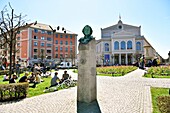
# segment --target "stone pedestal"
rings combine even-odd
[[[97,93],[96,84],[97,86],[96,79],[96,43],[95,39],[93,39],[87,44],[79,44],[79,48],[78,46],[79,51],[79,55],[78,72],[78,78],[77,95],[77,101],[80,102],[84,102],[89,103],[97,99]]]

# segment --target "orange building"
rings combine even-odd
[[[19,60],[27,61],[27,64],[32,63],[47,62],[49,63],[50,62],[54,64],[63,61],[68,61],[73,63],[71,64],[75,64],[75,61],[77,53],[77,34],[69,32],[63,28],[59,30],[51,30],[54,28],[52,28],[48,25],[37,23],[36,25],[32,24],[28,27],[24,29],[21,30],[18,34],[16,38],[17,42],[17,48],[18,52],[16,54],[16,58]],[[63,32],[66,31],[65,33]]]

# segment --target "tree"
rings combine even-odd
[[[11,6],[9,2],[9,9],[10,9],[9,11],[6,5],[1,12],[0,21],[0,39],[2,43],[1,42],[1,46],[5,46],[6,45],[8,47],[10,59],[10,74],[11,76],[12,68],[12,63],[14,66],[15,62],[15,53],[17,52],[16,45],[17,41],[16,40],[17,33],[18,34],[25,24],[25,20],[23,19],[27,16],[25,14],[23,17],[21,13],[17,15],[17,14],[14,13],[14,9]]]

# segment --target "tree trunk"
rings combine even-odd
[[[10,65],[9,74],[9,78],[11,78],[12,70],[12,41],[9,46],[10,46]]]

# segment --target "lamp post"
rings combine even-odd
[[[170,63],[170,50],[168,54],[169,58],[169,65]]]
[[[112,67],[113,65],[113,61],[114,55],[113,54],[111,55],[112,61]]]

